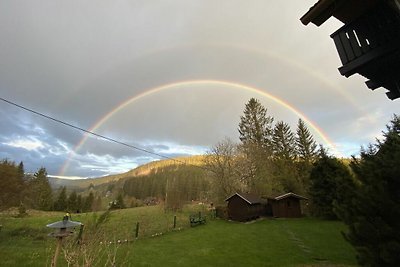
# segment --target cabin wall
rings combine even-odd
[[[274,217],[292,218],[301,217],[302,215],[301,211],[300,202],[298,198],[289,197],[284,199],[279,200],[275,200],[272,204],[272,212]]]
[[[229,219],[237,221],[247,221],[255,219],[263,215],[264,209],[264,207],[260,204],[259,203],[255,204],[250,204],[238,196],[233,196],[228,202],[228,213]]]

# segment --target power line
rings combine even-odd
[[[44,114],[40,112],[36,111],[8,100],[1,97],[0,96],[0,100],[24,110],[35,114],[45,118],[64,125],[78,130],[95,136],[124,146],[140,151],[153,155],[166,159],[174,161],[182,164],[195,166],[196,167],[207,170],[207,169],[201,166],[196,165],[187,163],[183,161],[166,156],[132,145],[128,144],[106,136],[99,134],[89,130],[85,129],[64,121],[55,118]]]

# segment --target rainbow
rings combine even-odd
[[[100,119],[88,130],[91,132],[95,132],[106,122],[119,112],[136,101],[145,97],[156,94],[160,92],[172,89],[177,89],[197,85],[215,85],[224,86],[241,90],[245,90],[249,92],[261,95],[273,101],[293,113],[304,121],[325,143],[328,147],[332,149],[335,154],[340,155],[335,145],[321,128],[304,114],[289,103],[281,99],[258,88],[246,85],[240,83],[220,80],[190,80],[186,81],[182,81],[166,84],[149,89],[130,98],[119,104]],[[70,153],[67,159],[60,170],[58,176],[62,176],[68,168],[73,157],[83,146],[89,137],[90,133],[85,133],[83,137]]]

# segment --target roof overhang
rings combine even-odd
[[[261,201],[252,201],[248,199],[245,195],[245,194],[236,193],[234,194],[225,200],[225,201],[229,201],[230,199],[236,195],[243,199],[245,201],[249,204],[251,205],[261,203]]]
[[[279,200],[284,199],[290,197],[299,198],[297,199],[303,200],[307,200],[309,199],[305,197],[291,192],[275,197],[274,200]]]
[[[300,19],[303,24],[307,25],[311,22],[317,26],[321,25],[331,17],[335,17],[344,23],[347,23],[352,21],[358,17],[363,14],[368,10],[378,4],[380,0],[320,0],[312,6],[307,13],[303,15]]]

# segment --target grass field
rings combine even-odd
[[[67,241],[64,246],[69,257],[75,253],[85,254],[93,264],[104,266],[105,260],[114,261],[113,256],[118,266],[356,266],[355,253],[351,246],[344,241],[340,232],[346,228],[338,221],[323,221],[309,218],[293,219],[265,219],[246,224],[219,220],[208,220],[207,224],[191,228],[188,223],[188,214],[203,209],[198,206],[192,206],[177,214],[176,230],[172,230],[174,213],[166,212],[159,206],[113,211],[102,225],[102,235],[95,235],[85,232],[86,247],[68,246],[73,243]],[[0,223],[3,227],[0,233],[0,266],[49,266],[55,249],[55,240],[46,236],[51,230],[44,225],[61,219],[63,213],[30,212],[30,216],[23,218],[15,218],[8,214],[0,214]],[[73,219],[84,223],[89,227],[101,214],[88,213],[88,214],[73,215]],[[68,266],[64,256],[60,255],[59,266]],[[136,222],[140,222],[139,238],[135,240]],[[131,240],[131,242],[119,244],[118,240]],[[69,240],[75,240],[72,235]]]

